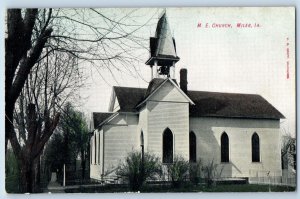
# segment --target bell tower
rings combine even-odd
[[[175,78],[175,63],[179,61],[180,58],[177,56],[176,49],[175,39],[173,37],[171,33],[171,30],[169,26],[166,14],[166,11],[164,11],[157,24],[156,30],[155,37],[150,37],[150,58],[146,61],[146,65],[149,65],[151,69],[151,79],[161,77],[159,76],[164,76],[168,77]],[[170,75],[170,70],[172,70],[172,75]],[[155,73],[153,75],[153,69]]]

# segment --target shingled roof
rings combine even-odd
[[[147,89],[145,88],[141,88],[123,87],[118,87],[114,86],[114,90],[120,107],[120,110],[118,111],[125,112],[135,112],[137,111],[136,107],[140,101],[141,102],[143,100]]]
[[[195,91],[188,91],[188,96],[192,99],[195,104],[194,106],[190,106],[190,116],[195,117],[199,117],[203,116],[212,117],[210,116],[217,117],[251,118],[268,119],[279,119],[284,117],[281,113],[266,100],[262,96],[258,95],[250,94],[226,93],[211,92]]]
[[[196,105],[190,105],[190,117],[217,117],[240,118],[274,119],[279,119],[284,117],[281,113],[266,100],[260,95],[249,94],[227,93],[212,92],[196,91],[188,91],[187,95]],[[114,87],[117,99],[119,103],[121,112],[134,112],[138,111],[136,106],[141,102],[155,90],[164,80],[160,79],[154,79],[149,85],[147,89],[145,88],[118,87]]]
[[[103,122],[115,113],[99,112],[93,112],[93,116],[94,128],[96,128]]]

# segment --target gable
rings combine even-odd
[[[120,107],[117,99],[114,100],[115,102],[113,106],[113,110],[112,111],[114,112],[120,109]]]
[[[183,95],[182,94],[170,81],[167,81],[159,88],[158,89],[152,96],[150,96],[149,100],[156,101],[163,101],[180,102],[184,102],[188,103],[189,102],[187,98]]]
[[[171,101],[186,102],[186,101],[193,105],[194,105],[194,102],[178,87],[177,82],[169,78],[165,79],[159,83],[152,85],[152,81],[153,82],[159,79],[157,78],[156,78],[151,81],[147,90],[144,98],[137,106],[137,108],[144,104],[146,101],[150,99],[158,101],[162,101],[162,99],[165,101]],[[181,98],[180,100],[178,97],[178,95],[179,97],[181,93],[181,96],[185,98],[185,100]],[[161,94],[157,94],[157,92],[161,90],[162,87],[162,92]],[[175,92],[171,92],[173,89],[178,91],[178,93]],[[154,97],[154,99],[151,97],[155,96],[156,95],[158,95],[157,98]],[[166,83],[167,85],[167,87],[163,87],[165,86]],[[168,84],[170,84],[169,86],[169,90],[168,88]]]

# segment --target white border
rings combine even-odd
[[[0,84],[1,88],[0,97],[0,144],[1,148],[0,153],[0,198],[40,198],[42,195],[42,198],[70,198],[70,195],[73,199],[86,197],[93,198],[147,198],[170,198],[175,199],[184,197],[185,199],[194,198],[229,198],[233,199],[248,198],[264,199],[266,198],[279,199],[300,198],[299,187],[297,192],[281,193],[188,193],[142,194],[114,193],[106,194],[36,194],[32,195],[16,194],[6,194],[5,189],[5,175],[4,142],[5,138],[4,117],[4,109],[5,105],[4,96],[4,92],[5,88],[4,83],[5,79],[4,68],[4,48],[5,12],[6,8],[29,7],[171,7],[194,6],[215,6],[219,7],[230,6],[248,6],[252,7],[257,6],[296,6],[296,36],[298,35],[300,22],[299,16],[297,10],[300,6],[300,2],[295,0],[241,0],[237,1],[231,0],[203,0],[199,1],[193,0],[142,0],[116,0],[112,1],[102,0],[87,0],[83,1],[65,0],[64,1],[58,0],[45,1],[37,0],[1,0],[0,11],[0,58],[0,74],[1,80]],[[297,127],[299,120],[299,107],[297,106]],[[296,83],[297,92],[299,94],[299,85],[296,77],[297,85]],[[296,50],[296,61],[299,57],[299,51]],[[296,47],[299,46],[299,40],[296,39]],[[300,102],[297,94],[297,104]],[[298,164],[299,162],[299,154],[297,156]],[[297,70],[297,76],[299,76],[299,70]],[[298,174],[299,172],[299,164],[298,165]],[[300,141],[298,137],[296,141]],[[299,143],[298,145],[298,152],[299,150]],[[298,183],[299,181],[299,174],[298,176]]]

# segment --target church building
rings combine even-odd
[[[106,175],[113,175],[120,162],[125,160],[128,153],[143,148],[145,152],[151,152],[160,158],[162,165],[171,164],[176,156],[181,156],[191,162],[201,161],[203,165],[213,162],[223,169],[220,177],[249,177],[252,171],[266,171],[277,173],[281,176],[281,144],[280,119],[284,117],[279,111],[260,95],[252,94],[226,93],[188,90],[187,69],[181,69],[179,83],[175,78],[175,65],[181,59],[177,56],[175,40],[172,35],[165,13],[159,20],[157,26],[155,36],[150,38],[150,58],[145,62],[151,69],[151,80],[147,88],[123,87],[113,86],[108,113],[96,112],[92,113],[92,121],[93,133],[90,143],[91,149],[90,156],[90,178],[101,181]]]

